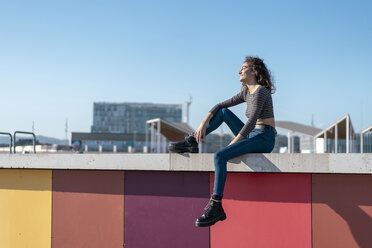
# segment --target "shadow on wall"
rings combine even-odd
[[[252,153],[247,156],[246,154],[236,158],[229,160],[230,163],[237,164],[243,163],[253,170],[253,172],[262,172],[266,171],[275,172],[281,172],[281,170],[264,155],[260,153],[254,154],[256,153]]]
[[[198,198],[209,198],[209,172],[184,172],[144,171],[132,171],[126,172],[125,185],[125,193],[129,195],[146,196],[168,196],[175,197]]]
[[[82,193],[105,194],[122,195],[124,191],[122,183],[124,175],[124,171],[82,170],[47,170],[13,169],[0,169],[0,189],[19,190],[42,191],[51,190],[51,182],[52,184],[52,190],[56,192],[71,192]]]
[[[338,237],[343,240],[350,236],[348,232],[339,221],[337,217],[341,217],[346,222],[350,229],[352,235],[359,247],[372,247],[372,240],[371,236],[372,224],[372,175],[339,175],[329,174],[319,175],[313,174],[312,179],[313,220],[315,241],[318,239],[321,244],[329,242],[329,236]],[[360,207],[367,206],[366,208]]]
[[[48,191],[51,189],[51,185],[52,179],[50,170],[40,170],[18,169],[0,169],[0,189],[17,190],[41,191]]]

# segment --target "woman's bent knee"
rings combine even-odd
[[[223,114],[226,114],[226,112],[230,112],[230,110],[228,108],[224,107],[220,109]]]
[[[222,152],[221,151],[217,151],[214,155],[214,159],[217,161],[222,160],[224,160],[224,157]]]
[[[217,112],[217,114],[222,114],[223,115],[227,112],[231,110],[227,109],[229,108],[224,107],[220,108]]]

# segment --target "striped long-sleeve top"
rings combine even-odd
[[[259,86],[252,95],[250,94],[248,89],[242,90],[236,95],[229,99],[225,101],[219,103],[214,106],[209,112],[214,116],[220,108],[226,107],[225,108],[237,105],[241,103],[246,102],[247,104],[246,115],[248,118],[248,120],[239,133],[244,137],[247,137],[248,135],[254,128],[258,119],[262,119],[274,117],[273,106],[271,92],[263,86]]]

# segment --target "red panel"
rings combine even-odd
[[[82,248],[86,247],[93,248],[123,248],[124,222],[124,171],[90,171],[68,170],[53,170],[52,235],[52,247],[55,248],[77,247]]]
[[[313,174],[312,183],[313,217],[313,243],[315,248],[330,247],[344,248],[361,247],[372,247],[372,175],[345,175],[325,174],[319,175]]]
[[[311,247],[311,193],[310,174],[290,174],[268,173],[228,173],[223,200],[223,204],[227,217],[225,221],[216,223],[211,229],[211,248],[241,247],[270,248],[274,247],[278,248],[282,247],[287,248],[304,248]],[[210,188],[212,193],[214,179],[214,173],[211,173]]]

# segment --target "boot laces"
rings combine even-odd
[[[211,198],[208,203],[204,209],[205,210],[207,210],[210,206],[211,208],[212,201],[217,202],[221,202],[221,200],[218,200]]]

